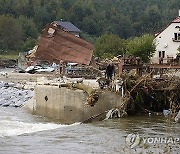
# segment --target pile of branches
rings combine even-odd
[[[180,78],[175,76],[172,77],[164,76],[160,78],[151,78],[150,75],[151,74],[141,77],[134,75],[130,75],[126,73],[125,73],[121,75],[121,79],[123,80],[123,86],[125,90],[125,96],[123,97],[127,97],[125,104],[127,104],[126,109],[128,114],[133,114],[141,112],[150,112],[154,113],[161,112],[165,109],[171,109],[173,113],[177,113],[179,111],[180,107]]]

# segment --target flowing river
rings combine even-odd
[[[76,123],[69,125],[62,124],[53,122],[45,118],[35,116],[29,113],[23,108],[15,108],[11,105],[8,107],[4,107],[0,106],[0,154],[74,154],[89,154],[93,153],[98,154],[124,154],[143,153],[141,154],[150,153],[148,154],[157,153],[157,154],[164,153],[180,154],[180,123],[170,122],[170,119],[163,116],[157,116],[153,115],[149,116],[130,116],[126,118],[113,119],[85,124]],[[13,89],[10,90],[2,90],[0,97],[0,99],[3,99],[2,94],[6,93],[6,96],[5,100],[8,100],[9,93],[13,93]],[[31,95],[23,95],[24,93],[18,97],[23,96],[28,99]],[[16,93],[14,93],[14,99],[16,99]],[[18,104],[14,103],[16,107]]]
[[[180,153],[179,147],[180,145],[180,124],[171,122],[163,116],[137,116],[118,119],[108,120],[88,124],[84,124],[76,123],[69,125],[65,125],[57,123],[54,123],[45,118],[32,115],[27,112],[24,108],[0,107],[0,154],[51,154],[49,153],[58,154],[69,154],[110,153],[114,154],[125,153]],[[136,145],[137,141],[140,144]]]

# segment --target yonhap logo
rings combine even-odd
[[[139,134],[128,134],[126,138],[126,143],[132,148],[134,148],[138,146],[139,145],[141,146],[143,144],[150,144],[148,145],[152,144],[154,145],[155,144],[180,144],[180,138],[176,137],[140,137]]]
[[[142,140],[143,138],[143,143],[154,144],[171,144],[169,143],[174,144],[179,144],[180,142],[180,138],[166,137],[143,137]]]
[[[139,145],[140,143],[140,138],[139,134],[129,134],[126,138],[126,143],[132,148],[133,148]]]

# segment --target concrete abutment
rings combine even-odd
[[[105,90],[99,93],[99,99],[97,103],[96,103],[94,107],[92,107],[85,105],[87,97],[88,97],[87,93],[82,90],[76,89],[69,89],[65,87],[63,87],[59,88],[58,86],[44,85],[37,85],[35,88],[35,95],[27,105],[30,110],[31,110],[33,114],[46,117],[52,119],[57,120],[62,123],[66,123],[68,124],[76,122],[81,122],[86,120],[93,116],[104,112],[113,108],[121,105],[121,98],[120,94],[108,91]]]

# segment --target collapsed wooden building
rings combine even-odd
[[[38,47],[35,53],[35,59],[59,63],[59,61],[74,62],[79,64],[83,64],[88,65],[91,63],[93,54],[94,45],[74,35],[67,30],[68,29],[63,29],[59,27],[56,23],[50,23],[52,24],[47,24],[45,28],[38,44]]]

